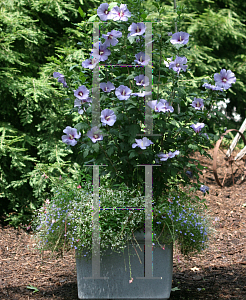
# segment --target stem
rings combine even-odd
[[[65,224],[65,236],[63,248],[63,257],[64,255],[64,251],[66,240],[66,223],[67,219],[66,217]]]
[[[115,170],[115,171],[117,175],[117,171],[113,164],[111,160],[103,148],[99,142],[99,145],[109,160]]]
[[[119,151],[120,152],[121,151],[119,147],[113,138],[114,137],[110,134],[109,129],[107,126],[106,128],[109,134],[112,138],[115,144]]]
[[[128,61],[128,58],[126,49],[125,48],[126,61]],[[130,75],[129,68],[127,65],[128,77]],[[130,78],[129,81],[130,89],[132,89],[131,84]],[[124,36],[124,40],[125,44],[124,49],[126,46],[126,39]]]

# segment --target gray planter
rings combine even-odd
[[[106,253],[100,257],[100,274],[98,275],[101,279],[92,278],[92,260],[87,260],[85,256],[76,257],[78,296],[79,299],[129,299],[168,299],[170,295],[172,283],[173,261],[173,245],[165,245],[165,251],[159,245],[153,247],[153,278],[147,279],[144,275],[145,269],[144,246],[145,245],[144,232],[134,234],[142,251],[138,247],[135,241],[134,243],[135,249],[138,251],[139,258],[130,242],[129,246],[130,262],[133,282],[129,284],[130,276],[129,261],[128,248],[124,249],[124,253],[116,253],[108,249]],[[103,277],[107,277],[109,279],[104,279]]]

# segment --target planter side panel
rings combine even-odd
[[[135,244],[135,250],[131,244],[129,246],[130,260],[133,282],[129,284],[130,274],[128,248],[125,249],[124,253],[117,253],[107,250],[106,254],[100,257],[101,261],[100,268],[100,277],[107,277],[110,279],[86,279],[83,277],[92,277],[92,261],[87,261],[84,256],[76,258],[77,273],[78,295],[78,299],[122,299],[120,300],[129,299],[168,299],[170,295],[172,283],[173,261],[173,249],[172,245],[165,245],[165,250],[159,248],[153,248],[152,257],[153,255],[153,277],[162,277],[162,279],[138,279],[135,277],[144,277],[144,241],[138,241],[142,252]],[[138,257],[135,251],[136,248],[138,255]]]

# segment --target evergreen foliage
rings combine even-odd
[[[0,152],[1,163],[0,168],[0,214],[6,213],[12,225],[17,226],[21,221],[24,225],[35,210],[39,207],[50,190],[42,174],[46,171],[48,175],[59,177],[63,170],[68,167],[69,158],[73,157],[71,165],[72,170],[76,157],[76,153],[72,155],[72,151],[65,151],[66,146],[61,141],[62,131],[72,119],[72,115],[63,116],[71,108],[64,100],[66,92],[54,79],[52,75],[54,71],[62,71],[69,68],[73,59],[68,54],[74,52],[78,37],[73,29],[77,28],[72,24],[81,19],[78,10],[79,5],[78,1],[63,0],[51,1],[48,6],[46,0],[26,0],[18,1],[17,0],[1,2],[0,15],[0,82],[1,100],[0,123],[0,137],[1,141]],[[77,58],[78,63],[82,58],[81,54]],[[46,170],[49,164],[50,174]]]
[[[155,3],[151,1],[147,1],[148,5],[153,5],[153,14],[147,18],[158,18],[158,15],[156,6],[160,6],[162,9],[160,20],[166,22],[166,32],[175,32],[174,20],[176,20],[178,29],[187,32],[191,35],[190,38],[191,49],[189,55],[189,68],[194,77],[192,77],[192,84],[202,89],[202,84],[201,79],[205,77],[211,77],[223,68],[227,70],[230,69],[235,75],[237,79],[236,84],[228,92],[228,96],[230,100],[227,109],[228,117],[232,116],[233,107],[235,106],[243,121],[246,116],[245,108],[246,90],[244,83],[246,79],[246,67],[245,63],[246,59],[245,53],[246,49],[245,41],[246,37],[246,4],[244,1],[226,0],[203,0],[199,1],[193,0],[176,0],[177,6],[176,13],[173,12],[174,5],[173,0],[163,1],[162,0]],[[172,28],[169,26],[172,21]]]
[[[67,82],[72,82],[75,88],[84,83],[89,88],[92,80],[88,78],[89,70],[82,68],[81,63],[88,58],[92,44],[92,25],[80,22],[95,14],[101,1],[65,0],[49,1],[48,6],[46,0],[11,0],[0,2],[0,89],[1,93],[0,130],[0,214],[7,213],[7,220],[14,226],[27,223],[33,213],[49,195],[51,188],[60,176],[69,178],[75,182],[81,182],[81,168],[84,157],[75,149],[69,151],[61,140],[63,128],[77,124],[80,117],[73,107],[74,101],[73,91],[65,88],[52,77],[53,72],[59,72],[66,76]],[[177,9],[174,13],[173,0],[155,1],[147,0],[146,5],[153,8],[151,16],[146,16],[146,20],[163,21],[163,35],[175,31],[174,20],[176,18],[178,29],[189,32],[191,48],[187,54],[189,65],[187,86],[202,90],[203,78],[213,78],[213,74],[223,68],[232,70],[236,75],[237,81],[229,95],[231,102],[228,106],[228,115],[232,110],[233,106],[237,106],[237,111],[245,119],[244,99],[246,90],[244,86],[245,78],[245,12],[246,5],[243,1],[229,0],[206,0],[202,1],[188,0],[177,1]],[[227,125],[222,122],[215,130],[222,128]],[[134,5],[133,1],[127,0],[122,3]],[[167,53],[163,53],[162,59],[169,57]],[[88,168],[88,175],[93,171]],[[161,8],[159,15],[157,10]]]

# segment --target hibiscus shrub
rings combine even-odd
[[[181,31],[174,34],[162,34],[162,24],[153,24],[153,82],[150,88],[151,79],[144,75],[144,68],[149,64],[150,58],[144,51],[146,32],[146,27],[144,23],[138,22],[138,18],[130,12],[125,4],[110,10],[108,3],[100,4],[97,11],[98,15],[103,22],[100,26],[101,37],[104,41],[95,42],[89,59],[82,62],[82,69],[88,69],[86,80],[73,82],[74,110],[78,110],[82,120],[72,128],[67,127],[64,131],[67,135],[62,137],[63,141],[69,145],[78,145],[83,155],[85,165],[89,162],[98,165],[102,164],[108,167],[101,167],[101,174],[109,174],[113,184],[123,182],[130,186],[134,183],[144,194],[145,168],[137,165],[154,164],[161,165],[153,168],[153,196],[158,199],[169,187],[190,182],[189,176],[185,172],[190,171],[198,181],[193,183],[196,189],[201,187],[198,174],[204,168],[190,156],[196,151],[204,155],[209,156],[206,151],[210,148],[216,137],[208,131],[206,120],[212,117],[221,116],[214,114],[213,106],[216,101],[225,97],[225,92],[236,80],[234,73],[224,69],[214,75],[215,85],[202,81],[205,90],[198,90],[196,94],[190,92],[190,86],[186,83],[192,76],[187,72],[189,63],[189,34]],[[89,96],[92,91],[92,70],[99,71],[101,96],[100,101],[100,115],[95,111],[96,105]],[[153,123],[153,134],[146,135],[144,131],[146,119],[145,113],[148,107],[152,109]],[[99,93],[99,89],[94,85],[94,96]],[[60,82],[64,83],[64,78],[60,76]],[[152,88],[152,99],[150,91],[144,91]],[[130,69],[127,64],[136,67]],[[97,121],[92,119],[97,114]]]

